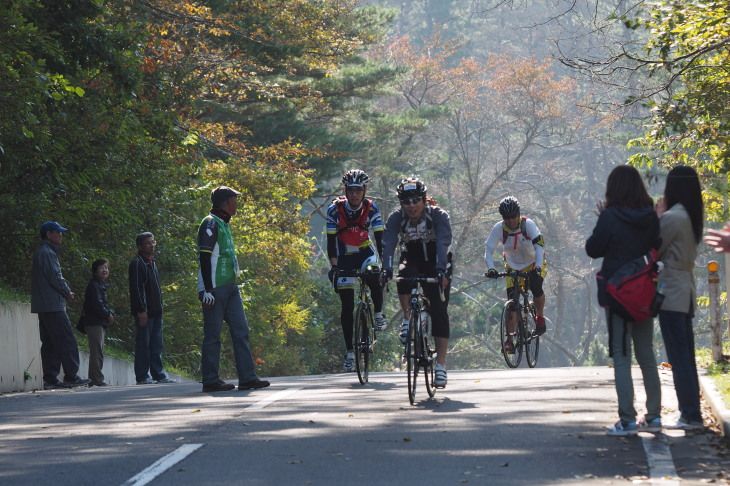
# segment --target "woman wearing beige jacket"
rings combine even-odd
[[[668,359],[671,365],[680,414],[675,423],[664,425],[668,428],[695,429],[703,426],[700,407],[699,384],[695,360],[694,337],[692,322],[696,297],[695,282],[693,272],[697,250],[703,230],[703,206],[699,179],[694,169],[686,166],[677,166],[669,172],[663,197],[656,206],[657,214],[660,218],[660,232],[662,241],[659,253],[660,260],[664,263],[664,268],[659,277],[659,289],[665,296],[658,316]]]

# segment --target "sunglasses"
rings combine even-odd
[[[401,200],[401,204],[405,206],[411,205],[415,205],[423,200],[422,197],[413,197],[411,198],[403,199]]]

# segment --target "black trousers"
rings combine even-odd
[[[79,353],[77,341],[73,333],[70,320],[65,311],[45,312],[39,313],[39,327],[41,343],[41,354],[44,383],[56,384],[62,365],[64,373],[64,381],[72,381],[76,379],[79,368]]]

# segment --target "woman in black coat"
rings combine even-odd
[[[658,218],[640,175],[636,169],[627,165],[615,167],[608,177],[605,200],[598,205],[599,217],[592,234],[586,242],[585,249],[590,258],[603,258],[601,272],[607,280],[624,264],[649,252],[650,248],[658,248],[660,243]],[[640,322],[627,321],[617,314],[606,309],[609,340],[609,354],[613,359],[615,384],[618,400],[618,410],[619,420],[606,431],[610,435],[635,435],[639,430],[658,431],[661,427],[661,388],[653,346],[653,318]],[[637,361],[641,369],[646,395],[646,413],[643,419],[637,424],[637,412],[634,406],[634,392],[631,371],[632,343]]]
[[[108,303],[107,296],[108,281],[110,273],[109,262],[105,259],[97,259],[92,264],[92,277],[86,288],[84,304],[84,329],[88,337],[89,351],[89,363],[88,376],[91,381],[90,386],[106,386],[102,371],[104,357],[103,353],[106,327],[114,322],[114,314]]]

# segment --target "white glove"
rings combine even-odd
[[[207,306],[213,306],[215,302],[215,298],[213,294],[207,291],[205,291],[202,296],[202,303]]]

